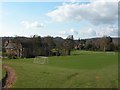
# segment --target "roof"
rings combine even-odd
[[[5,47],[4,45],[5,48],[10,48],[15,49],[13,48],[19,47],[19,49],[22,45],[22,48],[31,48],[32,46],[31,47],[32,43],[31,39],[28,39],[20,38],[16,40],[10,40],[6,43],[9,43],[5,45],[6,42],[4,42]]]
[[[12,43],[8,43],[8,45],[4,48],[8,48],[11,49],[15,48],[15,45]]]

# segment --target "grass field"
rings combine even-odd
[[[13,68],[15,69],[17,78],[16,82],[13,86],[13,88],[113,88],[118,87],[118,54],[113,52],[100,52],[82,51],[74,51],[73,53],[72,51],[72,56],[62,56],[56,57],[58,56],[50,57],[48,59],[48,63],[43,65],[35,63],[33,63],[34,59],[33,58],[27,59],[23,59],[7,60],[3,60],[3,63],[7,64]]]
[[[2,78],[2,59],[0,57],[0,81]]]

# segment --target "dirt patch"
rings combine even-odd
[[[16,80],[15,73],[14,69],[13,69],[6,64],[3,64],[2,67],[6,72],[6,76],[3,78],[2,83],[2,88],[5,89],[11,88],[15,81]]]

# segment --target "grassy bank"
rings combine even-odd
[[[83,52],[78,51],[74,51],[73,53],[72,51],[72,56],[62,56],[56,57],[58,56],[50,57],[48,59],[48,63],[43,65],[36,63],[32,63],[34,62],[34,58],[26,59],[7,60],[3,60],[3,63],[5,63],[9,65],[15,69],[17,77],[16,83],[14,84],[13,88],[55,88],[79,88],[77,87],[84,88],[101,88],[99,87],[106,88],[110,88],[117,87],[118,83],[117,80],[118,82],[118,58],[117,53],[111,52],[99,52],[81,51]]]

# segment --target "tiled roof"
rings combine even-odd
[[[13,43],[9,43],[5,48],[14,49],[15,47]]]

